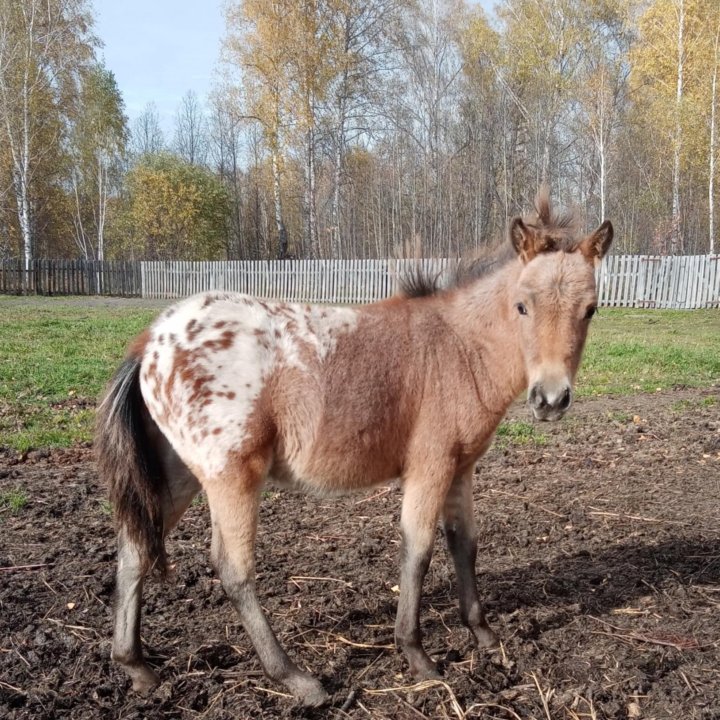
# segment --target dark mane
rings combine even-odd
[[[440,282],[440,275],[437,273],[431,274],[423,269],[418,261],[414,265],[399,278],[399,293],[403,296],[409,298],[416,298],[430,296],[435,294],[441,291]]]
[[[449,291],[454,288],[466,286],[481,278],[491,275],[512,260],[516,255],[510,243],[504,242],[487,247],[471,258],[461,259],[443,283],[440,275],[427,273],[418,262],[399,279],[400,295],[409,298],[426,297]],[[534,204],[534,214],[523,218],[525,224],[536,232],[544,252],[562,251],[572,252],[578,247],[576,238],[578,226],[576,215],[571,212],[558,213],[553,209],[547,186],[542,186],[536,196]]]
[[[464,286],[482,277],[492,274],[516,256],[510,245],[504,243],[500,246],[494,246],[481,251],[472,258],[461,259],[452,267],[445,272],[439,273],[426,271],[419,262],[413,265],[399,277],[399,294],[407,298],[417,298],[435,295],[446,292],[454,288]]]

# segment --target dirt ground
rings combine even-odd
[[[328,500],[268,491],[262,507],[258,560],[258,593],[280,638],[295,660],[319,676],[334,698],[330,708],[305,712],[265,677],[208,562],[208,513],[204,502],[194,504],[168,543],[176,569],[169,583],[147,583],[143,638],[164,683],[147,699],[130,694],[128,680],[109,660],[115,547],[109,509],[88,448],[59,451],[0,452],[0,492],[20,488],[30,497],[25,508],[0,510],[0,717],[9,719],[330,717],[335,718],[637,718],[720,719],[720,399],[717,387],[612,399],[580,400],[562,423],[535,426],[536,440],[523,444],[502,436],[480,465],[474,491],[480,541],[476,573],[492,624],[504,639],[500,650],[491,653],[474,651],[458,619],[452,578],[441,536],[425,585],[422,619],[426,646],[442,668],[443,681],[413,686],[400,656],[391,648],[397,588],[399,490],[385,487],[364,495]],[[512,416],[526,419],[524,407],[514,406]]]

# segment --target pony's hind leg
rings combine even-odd
[[[465,473],[456,477],[446,498],[443,513],[443,526],[447,543],[455,565],[460,614],[462,621],[470,631],[473,640],[478,647],[491,647],[497,645],[497,637],[487,624],[484,612],[478,596],[475,575],[475,564],[477,549],[477,536],[473,512],[472,484],[473,468]]]
[[[121,666],[131,678],[133,690],[142,694],[147,693],[160,682],[159,677],[148,665],[143,655],[140,634],[141,608],[145,569],[145,563],[137,546],[128,536],[123,528],[118,533],[118,544],[113,637],[111,658]]]
[[[259,603],[255,588],[255,566],[254,553],[260,492],[267,468],[267,462],[261,457],[245,457],[242,462],[233,463],[233,472],[203,482],[208,498],[212,521],[212,558],[220,579],[257,653],[266,674],[273,680],[285,685],[300,702],[307,706],[320,706],[329,699],[320,682],[296,666],[281,647]]]
[[[114,618],[114,630],[111,655],[113,660],[120,664],[131,678],[133,690],[140,693],[147,693],[160,682],[159,677],[148,665],[143,655],[140,633],[142,594],[146,567],[142,553],[121,527],[118,533],[118,550]],[[196,479],[178,458],[165,456],[163,460],[164,471],[168,480],[167,490],[163,494],[162,503],[165,535],[175,526],[200,488]]]

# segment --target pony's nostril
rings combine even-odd
[[[547,401],[545,396],[540,385],[535,385],[531,388],[528,400],[531,406],[537,409],[542,409],[547,405]]]
[[[557,404],[557,408],[564,411],[570,406],[571,400],[571,392],[569,387],[566,387],[559,400]]]

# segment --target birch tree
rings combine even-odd
[[[639,39],[631,55],[632,76],[637,110],[633,120],[646,130],[646,136],[651,146],[647,151],[655,167],[646,174],[658,193],[670,193],[665,207],[657,207],[667,226],[660,222],[656,231],[656,242],[659,250],[675,253],[687,250],[685,227],[693,215],[684,209],[683,186],[695,182],[700,167],[707,167],[701,155],[707,151],[706,134],[708,129],[702,108],[706,106],[712,73],[708,73],[710,37],[703,10],[708,0],[657,0],[643,13],[639,23]],[[662,190],[665,182],[668,190]]]
[[[685,49],[684,37],[686,20],[685,7],[685,0],[675,0],[674,6],[677,16],[676,51],[676,87],[674,111],[673,161],[672,184],[672,224],[670,248],[671,254],[675,254],[682,247],[681,228],[680,177],[680,163],[682,144],[681,108],[683,99],[684,83]]]
[[[381,58],[388,53],[392,30],[397,23],[398,11],[402,5],[396,0],[370,0],[360,3],[349,0],[333,0],[330,9],[334,40],[333,52],[334,72],[328,83],[327,98],[329,119],[331,127],[329,140],[332,154],[332,195],[329,228],[332,255],[341,258],[347,249],[343,244],[343,235],[348,233],[343,227],[342,203],[346,178],[346,156],[352,143],[368,133],[367,117],[371,112],[372,98],[381,95],[379,83],[384,65]]]
[[[426,252],[438,253],[449,237],[443,198],[443,159],[451,150],[451,136],[455,120],[458,116],[461,66],[457,28],[463,5],[453,0],[421,0],[403,14],[403,23],[399,31],[398,69],[391,90],[393,96],[387,105],[386,118],[413,143],[420,165],[420,192],[413,210],[411,236],[420,231]]]
[[[557,171],[572,157],[574,137],[567,135],[568,121],[575,97],[579,70],[587,42],[587,29],[583,22],[582,4],[576,0],[503,0],[498,7],[498,14],[502,22],[502,41],[508,88],[515,100],[520,145],[515,149],[524,155],[525,171],[520,181],[524,188],[534,188],[545,182],[557,184],[566,174]],[[530,200],[534,190],[523,190]]]
[[[223,43],[226,62],[237,71],[236,97],[246,118],[260,123],[265,143],[271,157],[275,225],[277,234],[277,257],[284,258],[288,256],[288,234],[284,219],[282,186],[285,161],[286,111],[288,100],[288,56],[286,51],[292,4],[289,0],[267,3],[260,0],[244,0],[228,7],[226,13],[226,34]]]
[[[12,184],[21,239],[22,254],[26,268],[30,265],[34,252],[33,215],[33,187],[36,180],[36,169],[45,156],[57,150],[62,140],[60,131],[48,144],[46,137],[42,144],[38,142],[47,114],[63,114],[67,99],[77,94],[77,72],[92,59],[95,38],[90,33],[91,17],[85,0],[0,0],[0,131],[8,148],[12,165]]]
[[[587,134],[591,138],[594,150],[591,172],[598,182],[598,217],[592,219],[601,222],[608,217],[608,177],[614,153],[613,149],[624,118],[623,113],[627,105],[628,74],[627,59],[632,39],[627,4],[613,0],[606,0],[601,4],[589,3],[585,5],[585,24],[588,30],[586,49],[580,65],[580,81],[577,87],[577,96],[579,103],[577,110],[580,132]]]
[[[711,31],[714,29],[711,58],[712,76],[710,98],[710,110],[708,150],[708,223],[709,237],[708,250],[711,255],[715,250],[715,164],[717,148],[716,143],[717,128],[718,74],[720,67],[720,8],[716,5],[711,11],[708,18],[708,26]]]
[[[128,176],[128,204],[126,221],[130,230],[131,244],[141,256],[151,259],[219,259],[225,251],[228,204],[227,191],[220,181],[207,169],[192,165],[172,154],[147,155],[131,169]]]
[[[101,64],[91,68],[82,81],[82,88],[73,120],[70,138],[70,155],[72,164],[70,176],[74,207],[73,220],[76,244],[85,258],[101,260],[105,259],[105,230],[109,197],[119,189],[127,139],[126,119],[123,110],[123,103],[113,74]]]

